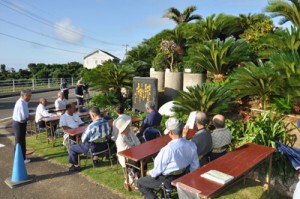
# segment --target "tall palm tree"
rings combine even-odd
[[[290,21],[291,22],[296,26],[298,26],[300,23],[300,1],[298,0],[287,0],[291,2],[291,3],[286,2],[288,1],[282,0],[269,0],[267,5],[264,10],[267,12],[268,12],[272,13],[272,17],[276,17],[280,16],[283,17],[279,22],[281,25],[285,23]]]
[[[192,15],[193,12],[197,10],[196,6],[189,6],[182,13],[177,9],[173,7],[169,8],[163,16],[164,18],[168,18],[172,20],[177,24],[187,23],[193,20],[202,20],[202,18],[201,16],[196,14],[194,15]]]

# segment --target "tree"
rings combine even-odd
[[[274,54],[278,54],[286,52],[296,52],[300,53],[300,29],[296,27],[291,27],[290,31],[287,27],[286,29],[282,30],[283,29],[279,29],[273,32],[272,34],[268,34],[258,40],[258,42],[259,48],[263,49],[258,53],[260,57],[267,59],[268,59]]]
[[[298,0],[287,0],[291,2],[289,3],[284,0],[269,0],[267,5],[264,10],[265,12],[269,12],[272,13],[271,17],[278,17],[278,16],[282,17],[280,21],[279,22],[280,25],[287,23],[285,22],[290,22],[294,24],[296,26],[300,25],[300,1]]]
[[[103,65],[91,70],[86,72],[84,75],[84,81],[88,83],[93,89],[97,89],[101,91],[107,91],[112,90],[119,101],[120,102],[124,102],[124,99],[121,91],[123,87],[129,90],[130,90],[132,86],[132,82],[134,74],[134,70],[132,66],[131,65],[127,65],[117,64],[110,62],[108,62],[103,64]]]
[[[231,15],[227,15],[222,13],[218,15],[214,14],[210,16],[206,17],[206,19],[198,23],[192,24],[187,24],[190,26],[187,28],[185,28],[185,36],[188,40],[188,43],[195,43],[207,41],[219,38],[219,39],[224,40],[229,36],[233,36],[237,39],[242,30],[238,22],[237,17]]]
[[[280,81],[280,73],[273,68],[270,62],[263,63],[262,61],[258,61],[258,67],[252,62],[246,62],[244,67],[236,68],[230,76],[230,78],[228,86],[238,98],[242,98],[248,96],[252,97],[259,96],[262,107],[266,108],[266,103],[271,95],[275,94],[281,84]]]
[[[4,64],[2,64],[0,65],[1,69],[0,77],[2,80],[5,79],[3,80],[7,79],[9,71],[6,69],[6,65]]]
[[[251,50],[250,52],[249,47],[245,41],[241,39],[237,40],[233,37],[229,37],[224,42],[219,39],[208,41],[203,44],[197,44],[192,47],[189,51],[190,60],[189,64],[194,64],[201,68],[205,69],[214,75],[214,81],[220,81],[224,80],[226,75],[236,66],[241,62],[250,60]]]
[[[272,33],[274,28],[272,21],[264,15],[250,15],[252,16],[248,16],[248,18],[240,18],[240,23],[244,23],[244,26],[247,27],[244,31],[240,36],[241,38],[245,39],[252,49],[252,51],[256,52],[256,54],[259,54],[260,52],[264,52],[264,48],[263,47],[259,45],[259,39],[267,35],[272,35],[269,33]]]
[[[177,24],[187,23],[193,20],[202,20],[202,17],[199,15],[192,15],[193,12],[197,10],[196,6],[189,6],[182,13],[177,9],[173,7],[169,8],[163,16],[164,18],[168,18],[172,20]]]

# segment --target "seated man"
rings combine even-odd
[[[111,139],[114,141],[116,141],[118,136],[120,132],[119,132],[117,127],[116,126],[116,122],[121,118],[129,119],[127,118],[129,118],[131,122],[131,117],[128,115],[124,114],[124,106],[121,104],[117,104],[115,108],[115,112],[117,113],[118,117],[118,118],[114,120],[112,125],[113,127],[112,131],[112,135]]]
[[[228,146],[231,142],[232,136],[231,137],[231,133],[225,126],[225,119],[223,115],[218,114],[214,116],[212,122],[216,129],[214,130],[213,131],[211,135],[212,137],[212,151],[210,154],[210,161],[214,160],[218,158],[227,153]]]
[[[164,133],[169,135],[172,140],[164,147],[160,151],[156,157],[154,161],[154,169],[147,171],[146,177],[140,178],[137,182],[137,186],[144,196],[148,199],[157,198],[153,191],[153,189],[160,187],[163,181],[169,187],[171,182],[184,174],[184,171],[188,166],[190,171],[193,171],[199,167],[199,162],[197,152],[197,148],[194,143],[182,138],[183,123],[179,120],[175,118],[169,118],[166,122],[166,129]],[[171,172],[175,172],[178,174],[171,175],[167,175],[173,173]],[[183,172],[179,172],[180,169]]]
[[[66,107],[66,112],[62,115],[61,116],[59,122],[59,126],[63,128],[63,130],[75,128],[79,127],[84,125],[84,123],[76,112],[76,105],[74,104],[67,104]],[[64,137],[63,145],[66,145],[67,142],[69,137],[66,133]],[[71,140],[75,140],[75,137],[70,137]]]
[[[192,141],[196,144],[197,148],[197,152],[199,157],[202,164],[200,165],[202,165],[208,162],[206,155],[208,155],[212,148],[212,140],[211,133],[207,131],[205,127],[207,123],[207,118],[205,113],[200,111],[197,111],[195,121],[195,130],[197,131],[194,136],[191,140]],[[184,139],[187,135],[188,131],[188,127],[186,128],[184,128],[183,135]]]
[[[107,143],[102,141],[101,142],[101,138],[108,137],[110,134],[110,128],[108,123],[107,120],[103,119],[100,111],[98,107],[94,107],[90,109],[89,113],[91,118],[93,122],[89,125],[82,135],[81,140],[82,138],[82,144],[74,144],[70,146],[69,153],[69,161],[72,165],[69,169],[69,171],[80,171],[80,167],[78,164],[78,154],[85,153],[87,153],[90,147],[91,147],[92,152],[99,152],[107,149]],[[95,164],[99,163],[98,162],[97,157],[93,159],[94,163]]]
[[[39,105],[37,107],[35,117],[35,122],[38,124],[39,128],[45,128],[45,122],[41,120],[46,117],[54,117],[57,115],[49,113],[49,110],[46,108],[47,104],[47,100],[44,98],[40,98],[39,103]],[[55,131],[56,125],[52,127],[54,128],[52,129],[47,129],[48,138],[49,137],[51,136],[51,132],[53,133]],[[54,136],[53,134],[52,136]]]
[[[60,91],[59,93],[58,91],[58,97],[55,102],[55,106],[56,110],[62,109],[66,109],[66,105],[68,104],[68,100],[66,99],[65,98],[64,93]]]
[[[162,119],[162,117],[155,109],[155,104],[153,102],[149,101],[145,103],[146,112],[150,113],[143,119],[143,121],[141,127],[139,130],[139,133],[136,135],[139,137],[140,141],[143,135],[144,130],[149,127],[155,127],[159,126]]]
[[[66,112],[60,117],[59,126],[63,128],[64,130],[74,128],[76,128],[82,125],[84,125],[84,123],[76,112],[76,105],[74,104],[67,104],[66,107]]]

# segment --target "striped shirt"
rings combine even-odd
[[[19,122],[23,123],[26,122],[29,117],[29,115],[28,102],[27,102],[21,98],[19,98],[16,103],[13,111],[13,117],[12,115],[13,120]]]
[[[97,142],[98,139],[106,136],[110,135],[110,129],[108,121],[102,118],[94,121],[90,124],[82,135],[82,143],[89,142]]]

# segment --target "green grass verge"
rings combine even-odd
[[[120,195],[124,198],[141,198],[139,193],[135,192],[129,192],[124,189],[123,186],[124,179],[122,170],[120,165],[118,165],[118,174],[117,171],[117,161],[115,158],[113,161],[113,168],[111,168],[109,160],[104,159],[99,166],[93,169],[91,159],[88,159],[86,167],[85,164],[85,159],[82,159],[81,163],[82,169],[81,173],[86,176],[93,181],[102,185],[103,186]],[[265,191],[260,183],[250,180],[246,180],[246,183],[242,183],[243,181],[237,183],[221,194],[220,199],[274,199],[278,199],[289,198],[278,195],[273,189],[269,193]],[[53,162],[66,166],[66,171],[70,165],[68,162],[68,154],[63,146],[58,145],[63,142],[61,138],[57,139],[54,148],[51,143],[48,145],[45,133],[44,132],[40,138],[36,139],[36,136],[27,137],[27,148],[35,148],[35,153]],[[175,194],[173,198],[178,198]],[[151,163],[148,167],[152,167]]]

